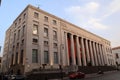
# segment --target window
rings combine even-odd
[[[58,64],[58,53],[56,52],[54,52],[54,64]]]
[[[33,28],[33,34],[38,34],[38,25],[35,25],[34,23]]]
[[[51,22],[55,25],[57,25],[57,24],[56,20],[54,20]]]
[[[48,41],[44,41],[44,46],[48,46]]]
[[[20,30],[18,30],[18,38],[16,39],[19,39],[20,35]]]
[[[12,54],[12,59],[11,57],[12,61],[11,59],[11,65],[13,65],[14,54]]]
[[[24,56],[24,52],[25,51],[21,50],[20,57],[20,63],[23,63]]]
[[[24,13],[23,18],[24,20],[26,17],[26,13]]]
[[[34,12],[34,16],[35,18],[39,18],[39,14],[36,12]]]
[[[24,38],[21,42],[21,45],[24,45]]]
[[[32,63],[38,63],[38,50],[37,49],[33,49],[32,52]]]
[[[19,20],[19,25],[21,22],[21,17]]]
[[[116,59],[120,58],[119,57],[118,53],[116,53]]]
[[[16,33],[14,33],[14,43],[16,38]]]
[[[16,51],[20,50],[19,49],[19,43],[17,43],[16,47]]]
[[[15,58],[15,64],[19,63],[18,62],[18,53],[17,51]]]
[[[55,48],[57,48],[57,43],[54,43],[53,46]]]
[[[57,33],[54,29],[53,31],[53,39],[56,40],[57,40]]]
[[[17,27],[17,23],[15,23],[15,27]]]
[[[48,28],[44,28],[44,37],[48,37]]]
[[[48,22],[48,17],[46,16],[44,16],[44,21],[47,22]]]
[[[44,63],[47,64],[49,63],[49,56],[48,51],[44,51]]]
[[[22,38],[24,36],[25,28],[25,24],[22,28]]]
[[[38,43],[38,39],[33,38],[33,43]]]

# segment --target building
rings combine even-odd
[[[42,67],[44,64],[46,69],[53,68],[58,68],[60,64],[63,68],[66,67],[73,66],[71,67],[82,66],[99,66],[114,65],[114,62],[111,58],[110,62],[109,59],[108,55],[112,54],[111,49],[110,41],[107,40],[94,34],[79,27],[62,19],[57,17],[31,5],[28,5],[24,10],[16,19],[6,32],[6,35],[4,45],[3,64],[3,72],[10,71],[11,71],[15,73],[18,71],[22,71],[20,72],[25,73],[37,68]]]
[[[120,46],[112,48],[112,52],[113,52],[115,59],[116,65],[120,65]]]

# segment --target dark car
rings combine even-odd
[[[70,73],[69,76],[70,79],[78,79],[85,78],[85,73],[79,72],[72,72],[74,73]]]
[[[9,80],[25,80],[25,76],[23,75],[11,75],[11,79]]]

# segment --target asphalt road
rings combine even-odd
[[[93,76],[83,79],[76,79],[79,80],[120,80],[120,71],[114,71],[116,72],[105,73],[101,75],[97,75],[97,74]]]

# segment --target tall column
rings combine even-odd
[[[66,65],[69,65],[69,61],[68,50],[68,42],[67,37],[67,33],[65,31],[65,37],[64,35],[65,39],[65,48],[66,52],[65,50],[66,56]]]
[[[81,36],[81,43],[82,47],[81,45],[82,49],[82,55],[83,59],[82,57],[83,61],[83,65],[86,66],[86,59],[85,55],[86,57],[85,53],[85,49],[83,40],[84,40]]]
[[[76,36],[76,42],[77,48],[77,52],[78,64],[79,66],[83,65],[81,63],[81,61],[80,48],[79,38],[80,37]]]
[[[91,46],[91,41],[89,41],[90,48],[91,60],[92,66],[95,66],[94,58],[93,53],[92,44]]]
[[[100,52],[101,60],[102,67],[104,64],[104,58],[103,53],[101,47],[101,46],[102,45],[98,44]]]
[[[97,55],[96,52],[95,43],[93,41],[93,48],[95,59],[95,63],[97,67],[98,65]]]
[[[91,62],[90,61],[90,58],[88,46],[88,40],[86,38],[85,43],[86,47],[87,59],[87,63]]]
[[[108,59],[106,51],[105,46],[102,45],[102,49],[104,56],[105,64],[108,65],[109,65]]]
[[[71,45],[71,49],[72,61],[72,65],[76,65],[75,55],[74,44],[73,35],[71,33],[70,37]]]
[[[97,42],[95,45],[96,45],[96,53],[98,60],[98,65],[101,65],[101,57],[100,53]]]

